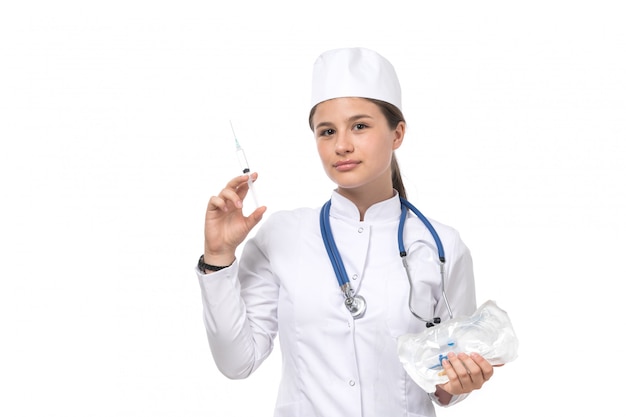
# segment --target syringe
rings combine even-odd
[[[238,160],[244,174],[249,176],[248,183],[249,191],[251,192],[256,208],[259,207],[253,182],[250,169],[243,149],[239,143],[237,138],[231,121],[230,120],[231,130],[232,130],[236,145],[236,152]]]

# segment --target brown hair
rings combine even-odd
[[[367,98],[366,99],[377,105],[381,110],[386,119],[390,129],[394,129],[401,122],[406,122],[400,109],[389,103],[379,100]],[[396,156],[394,152],[392,156],[391,164],[392,176],[392,187],[397,190],[400,196],[407,199],[406,190],[403,183],[399,166]],[[311,109],[309,117],[309,125],[312,131],[313,129],[313,117],[317,107],[317,105]]]

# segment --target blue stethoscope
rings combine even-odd
[[[355,320],[361,318],[365,313],[367,306],[366,301],[361,295],[357,295],[352,288],[344,265],[333,237],[330,225],[330,211],[331,201],[329,200],[322,208],[320,214],[320,227],[323,240],[341,290],[345,298],[344,304]],[[426,327],[431,327],[441,322],[440,317],[434,317],[430,320],[422,318],[412,309],[413,284],[406,258],[407,254],[403,240],[403,230],[409,209],[420,219],[429,231],[435,243],[439,260],[442,296],[451,319],[453,315],[445,291],[444,283],[445,279],[444,273],[445,256],[443,246],[437,232],[425,216],[414,206],[405,199],[400,196],[401,212],[398,230],[398,243],[399,253],[409,282],[410,290],[408,305],[411,313],[418,319],[426,323]]]

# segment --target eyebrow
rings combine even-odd
[[[352,116],[347,119],[346,122],[353,122],[359,119],[363,119],[364,118],[369,119],[373,119],[373,117],[367,114],[359,114]],[[322,127],[332,127],[334,123],[328,122],[321,122],[315,126],[315,130],[316,130]]]

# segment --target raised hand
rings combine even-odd
[[[248,234],[261,220],[263,215],[267,208],[263,206],[257,208],[248,216],[244,216],[242,211],[244,198],[248,192],[248,175],[242,175],[230,180],[224,189],[216,196],[211,197],[207,207],[205,219],[205,242],[204,259],[205,263],[216,265],[229,265],[234,261],[236,248],[241,244]],[[258,174],[254,173],[251,178],[256,181]]]

